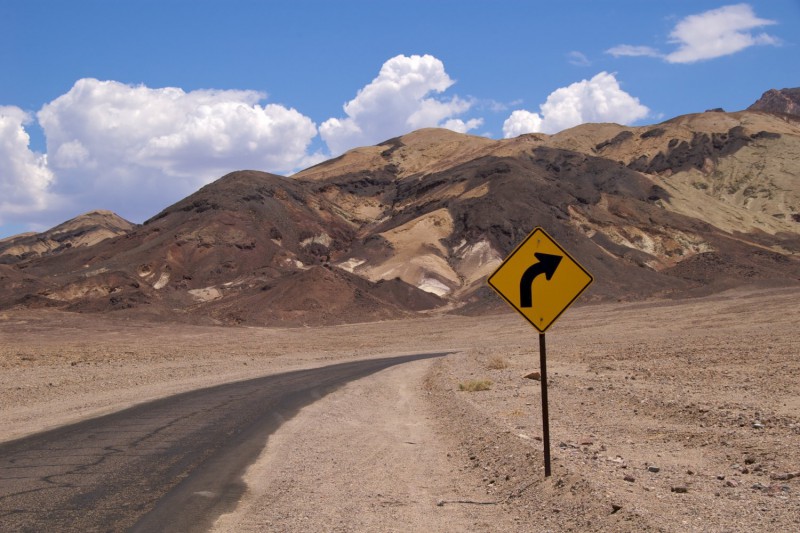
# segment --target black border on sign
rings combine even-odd
[[[537,225],[528,235],[523,241],[514,248],[492,274],[487,279],[487,284],[513,308],[529,322],[539,332],[543,333],[553,325],[558,319],[593,282],[594,278],[575,258],[562,248],[560,244],[542,228]],[[574,297],[570,302],[566,304],[563,308],[550,322],[544,329],[541,329],[530,319],[509,299],[496,287],[492,284],[492,279],[497,273],[517,252],[522,247],[532,238],[537,231],[541,231],[556,247],[585,273],[589,277],[589,281]]]

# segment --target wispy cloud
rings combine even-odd
[[[622,44],[624,45],[619,45],[606,50],[607,53],[615,57],[620,57],[624,56],[631,57],[638,57],[642,56],[649,57],[665,57],[657,50],[648,46],[638,46]]]
[[[678,22],[669,35],[669,42],[678,46],[675,50],[665,53],[649,46],[623,44],[610,48],[605,52],[615,57],[635,57],[639,56],[660,58],[670,63],[692,63],[730,55],[756,45],[777,45],[781,43],[777,37],[764,33],[757,33],[753,30],[778,23],[776,21],[757,17],[749,4],[737,4],[722,7],[686,17]]]
[[[575,66],[590,66],[591,64],[590,60],[588,59],[586,55],[579,51],[572,51],[567,54],[567,58],[569,63]]]

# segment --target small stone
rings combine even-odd
[[[635,477],[632,477],[634,476],[628,474],[623,477],[624,481],[632,483],[635,482]]]
[[[757,490],[764,490],[768,488],[768,487],[764,485],[759,482],[757,482],[752,485],[751,486],[752,489]]]
[[[753,422],[752,427],[755,429],[763,429],[764,427],[764,425],[758,420],[757,420]]]
[[[728,487],[738,487],[739,484],[738,481],[734,480],[729,480],[724,484]]]
[[[796,476],[794,473],[784,472],[786,473],[774,473],[769,476],[773,480],[786,481],[792,479]]]
[[[755,458],[751,456],[747,456],[744,461],[746,465],[752,465],[754,462],[755,464]]]
[[[541,373],[538,371],[534,371],[523,376],[523,378],[528,379],[539,381],[541,380]]]
[[[595,442],[593,442],[593,438],[588,436],[585,436],[580,439],[580,445],[587,446],[591,445]]]
[[[742,467],[740,471],[741,471],[742,474],[749,474],[750,472],[749,468],[745,467]]]
[[[688,491],[688,487],[684,486],[675,486],[671,487],[671,492],[676,493],[687,493]]]
[[[725,480],[726,475],[718,475],[715,477],[719,480]]]
[[[660,470],[661,469],[657,466],[651,465],[652,466],[648,466],[648,471],[654,473],[658,473]]]
[[[617,504],[612,504],[612,513],[610,514],[614,514],[616,513],[622,509],[622,506]]]

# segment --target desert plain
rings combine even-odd
[[[547,333],[552,476],[544,477],[540,382],[522,377],[538,369],[538,333],[515,312],[473,317],[432,313],[417,318],[323,327],[225,327],[159,323],[116,316],[19,309],[0,312],[0,441],[6,441],[179,392],[247,378],[352,360],[421,352],[448,351],[445,357],[402,364],[350,383],[308,405],[271,435],[243,478],[248,488],[233,511],[218,517],[212,531],[702,531],[713,532],[800,530],[800,305],[800,287],[748,285],[701,298],[573,305]],[[467,391],[471,382],[485,382],[488,390]]]

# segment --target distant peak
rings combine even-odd
[[[760,99],[751,105],[747,110],[756,111],[765,111],[763,112],[786,114],[800,116],[800,88],[785,88],[780,90],[772,89],[765,92]]]

